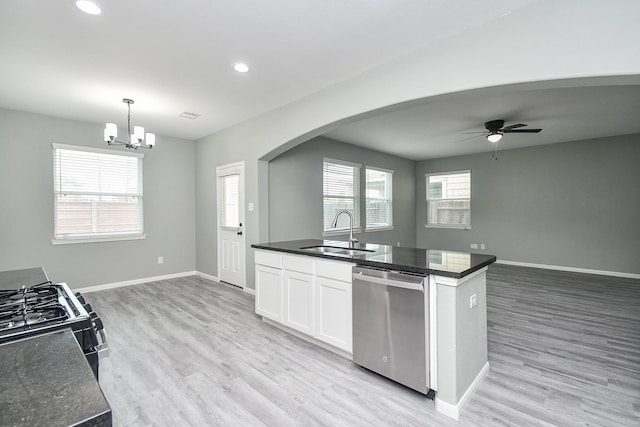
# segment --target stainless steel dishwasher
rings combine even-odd
[[[352,289],[353,303],[353,362],[431,397],[429,377],[428,326],[428,282],[425,277],[391,271],[359,267],[355,266],[352,271],[353,281]]]

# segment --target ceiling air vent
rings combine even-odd
[[[186,112],[186,111],[179,114],[179,117],[185,118],[187,119],[194,120],[201,116],[201,114],[191,113],[193,112]]]

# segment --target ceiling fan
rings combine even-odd
[[[478,132],[466,132],[479,134],[486,136],[487,140],[494,143],[500,141],[505,133],[538,133],[543,130],[539,128],[535,129],[532,128],[528,129],[520,129],[528,125],[521,123],[505,126],[504,125],[505,121],[501,119],[486,122],[485,124],[486,131]]]

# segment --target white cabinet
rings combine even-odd
[[[278,322],[282,322],[282,256],[273,252],[261,251],[256,251],[255,256],[255,288],[256,292],[255,303],[255,312],[262,316]]]
[[[352,263],[322,259],[300,255],[281,254],[271,251],[258,250],[255,254],[256,270],[256,313],[296,331],[349,353],[352,353],[352,318],[351,273]]]
[[[283,272],[283,315],[282,324],[305,334],[313,336],[315,333],[315,313],[314,276],[313,276],[315,264],[313,258],[307,256],[291,255],[287,254],[282,256]]]
[[[256,272],[255,276],[256,284],[255,310],[257,314],[278,322],[282,322],[282,270],[272,267],[260,265],[256,265]]]
[[[284,314],[282,322],[284,325],[308,335],[314,335],[315,329],[315,311],[314,278],[311,274],[285,270],[283,274],[283,312]]]
[[[351,353],[352,351],[352,294],[351,283],[322,277],[316,277],[317,321],[316,338],[333,346]]]
[[[343,262],[318,259],[315,264],[316,280],[316,302],[317,315],[316,338],[342,350],[352,353],[352,268],[355,264]]]

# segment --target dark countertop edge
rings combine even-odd
[[[386,269],[390,269],[422,275],[434,275],[458,279],[463,278],[497,261],[497,257],[493,256],[487,260],[471,267],[468,269],[458,273],[455,272],[404,265],[373,261],[345,256],[329,255],[317,252],[312,252],[303,250],[278,247],[262,244],[251,244],[252,248],[300,255],[345,262],[349,262],[358,265]]]

